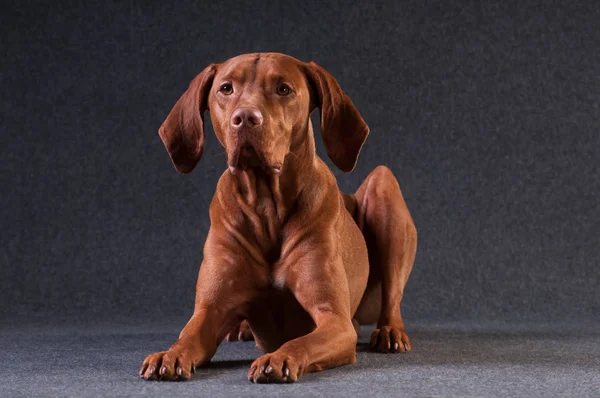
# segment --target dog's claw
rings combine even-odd
[[[140,376],[147,380],[159,380],[163,381],[168,380],[188,380],[194,371],[190,353],[186,350],[169,350],[152,354],[147,356],[140,371]]]
[[[245,319],[239,324],[229,331],[225,338],[225,340],[229,342],[234,341],[247,341],[255,339],[248,323]]]
[[[303,373],[304,365],[306,358],[304,357],[297,358],[286,353],[276,353],[266,354],[258,358],[251,366],[248,376],[248,380],[257,383],[291,383],[296,382]]]
[[[375,330],[371,336],[370,345],[373,350],[384,353],[394,353],[411,351],[411,344],[408,336],[402,328],[386,326]]]

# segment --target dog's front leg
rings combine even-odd
[[[319,260],[314,259],[318,256],[308,255],[303,259],[285,269],[287,286],[302,306],[311,316],[317,326],[311,333],[287,342],[274,352],[262,356],[252,363],[247,379],[256,383],[268,383],[295,382],[305,372],[312,372],[342,365],[355,363],[357,336],[351,320],[349,292],[346,276],[341,259],[328,259],[324,257]]]
[[[185,380],[189,379],[195,368],[209,361],[216,351],[215,336],[218,332],[215,323],[223,320],[223,316],[207,308],[195,312],[180,334],[179,338],[168,350],[148,355],[144,361],[140,370],[140,376],[148,380]]]
[[[220,241],[209,233],[204,252],[204,260],[200,268],[196,290],[196,300],[194,314],[181,332],[179,338],[168,350],[149,355],[144,361],[140,370],[140,376],[148,380],[188,380],[196,368],[209,361],[215,353],[219,344],[227,332],[242,320],[245,307],[258,290],[259,277],[250,278],[247,267],[252,267],[251,259],[245,257],[242,250],[228,239]]]

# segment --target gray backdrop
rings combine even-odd
[[[407,322],[593,320],[600,311],[598,283],[600,163],[600,3],[596,1],[471,1],[299,2],[258,1],[254,2],[82,2],[78,5],[56,2],[5,1],[1,2],[0,205],[2,227],[0,237],[0,321],[51,320],[72,321],[184,319],[191,314],[196,276],[209,223],[208,207],[217,180],[227,163],[210,127],[205,155],[191,176],[176,173],[156,132],[159,126],[191,79],[207,65],[245,52],[276,51],[319,63],[334,75],[362,113],[372,130],[355,171],[347,176],[336,170],[341,189],[352,192],[375,166],[383,163],[395,171],[420,234],[417,260],[405,294],[404,309]],[[326,156],[318,136],[319,154]]]

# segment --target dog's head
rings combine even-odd
[[[244,54],[217,65],[210,65],[194,78],[188,89],[180,98],[160,128],[159,133],[177,170],[183,173],[192,171],[202,155],[204,140],[204,126],[203,115],[206,110],[210,110],[211,120],[217,137],[226,150],[230,170],[234,173],[240,168],[253,167],[262,167],[273,173],[279,173],[290,150],[299,144],[308,128],[310,113],[318,107],[321,113],[321,129],[328,156],[342,171],[349,172],[354,168],[360,151],[370,130],[348,96],[343,92],[334,77],[314,62],[304,63],[286,55],[273,53]]]

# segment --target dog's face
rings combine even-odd
[[[246,54],[231,59],[219,66],[214,77],[208,100],[208,105],[214,130],[219,140],[226,149],[229,169],[234,173],[239,168],[262,166],[270,172],[279,173],[292,145],[293,138],[298,139],[307,128],[310,111],[310,91],[301,63],[293,58],[277,54]]]
[[[243,54],[218,65],[210,65],[192,81],[189,88],[181,97],[161,127],[159,133],[177,170],[186,173],[192,170],[202,155],[204,139],[203,112],[208,110],[217,137],[226,150],[229,168],[234,175],[241,168],[260,167],[271,173],[281,173],[287,155],[305,139],[309,124],[309,115],[318,106],[321,111],[321,128],[328,155],[342,171],[351,171],[354,166],[369,129],[347,95],[342,91],[337,82],[329,73],[314,63],[304,63],[286,55],[273,53]]]

